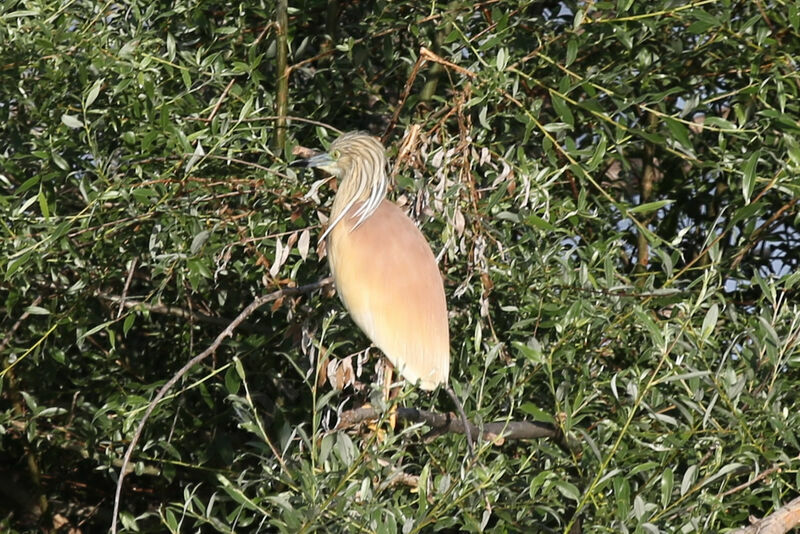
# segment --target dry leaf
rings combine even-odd
[[[276,250],[274,260],[269,272],[272,277],[276,277],[280,270],[283,265],[287,259],[290,248],[284,246],[281,239],[277,237],[276,242]]]
[[[328,381],[333,389],[340,391],[349,385],[353,385],[355,377],[355,375],[352,364],[352,356],[344,359],[332,359],[328,362],[327,371]]]
[[[300,235],[297,246],[298,246],[298,251],[302,259],[306,260],[308,254],[310,242],[310,231],[306,228]]]
[[[454,221],[453,221],[455,232],[456,230],[456,235],[460,236],[463,235],[465,227],[465,219],[462,212],[460,210],[456,210],[454,214]]]

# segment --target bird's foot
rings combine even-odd
[[[366,425],[369,433],[374,434],[377,441],[383,444],[386,440],[386,430],[380,426],[382,418],[367,420]],[[392,432],[395,431],[397,418],[397,405],[393,405],[388,409],[388,414],[385,420]],[[372,408],[371,404],[367,403],[361,407],[364,408]]]

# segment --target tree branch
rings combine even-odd
[[[549,424],[526,421],[496,421],[479,426],[469,422],[470,429],[473,436],[481,436],[497,445],[501,445],[507,439],[514,440],[548,438],[554,440],[558,446],[567,452],[572,454],[576,449],[576,444],[569,441],[560,430]],[[431,432],[427,435],[429,439],[448,433],[465,434],[465,426],[458,415],[451,413],[441,413],[405,407],[398,407],[396,414],[399,419],[414,423],[424,423],[432,428]],[[367,420],[379,418],[383,412],[379,409],[371,406],[363,406],[341,413],[336,429],[340,430],[352,427]]]
[[[761,519],[754,522],[749,526],[733,531],[732,534],[784,534],[800,523],[800,497],[798,497],[788,503],[769,515]]]
[[[281,297],[298,295],[312,292],[332,283],[332,277],[327,277],[313,283],[294,288],[285,288],[256,299],[250,304],[222,331],[208,348],[193,358],[186,364],[165,383],[150,402],[146,411],[135,431],[132,439],[125,453],[117,482],[114,501],[111,530],[112,534],[117,534],[117,520],[123,483],[131,456],[141,436],[145,423],[159,402],[174,385],[194,366],[213,353],[221,345],[225,338],[230,337],[239,325],[258,308]]]
[[[158,314],[170,315],[183,319],[208,323],[220,326],[227,326],[232,322],[229,318],[211,316],[176,306],[167,305],[160,303],[154,303],[138,300],[126,300],[125,296],[113,295],[97,292],[94,296],[118,305],[125,309],[139,309]],[[238,326],[241,330],[256,331],[258,327],[254,324],[243,320]]]

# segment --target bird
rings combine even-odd
[[[329,217],[329,225],[319,240],[326,242],[328,260],[338,295],[355,323],[382,352],[391,364],[384,374],[385,396],[391,383],[392,366],[407,381],[428,392],[442,386],[458,407],[471,452],[470,428],[460,402],[449,385],[450,357],[448,313],[443,280],[430,245],[420,230],[401,208],[386,198],[389,182],[387,152],[379,139],[364,132],[349,132],[341,135],[332,142],[328,150],[301,161],[299,165],[321,169],[340,180]]]

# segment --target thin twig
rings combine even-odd
[[[165,383],[150,402],[134,433],[133,437],[125,453],[118,477],[115,494],[111,530],[112,534],[117,534],[117,521],[123,483],[132,454],[141,436],[145,424],[159,402],[166,394],[191,368],[216,351],[225,339],[233,334],[237,327],[250,315],[260,307],[279,298],[309,293],[326,286],[332,283],[332,277],[327,277],[313,283],[294,288],[285,288],[256,299],[250,304],[222,331],[208,348],[193,358],[187,363]],[[278,457],[279,462],[283,465],[282,459]]]
[[[126,300],[128,292],[135,270],[137,262],[137,257],[133,257],[126,280],[121,297],[119,299],[119,305],[117,315],[117,319],[120,318],[125,308]]]
[[[419,56],[407,80],[399,100],[395,107],[395,111],[381,138],[382,142],[386,142],[390,133],[394,128],[404,104],[409,95],[419,71],[426,61],[437,63],[471,78],[478,76],[473,72],[452,62],[448,61],[426,48],[421,46]]]
[[[473,441],[473,434],[471,426],[467,418],[461,402],[457,395],[455,393],[451,386],[448,385],[445,389],[446,392],[454,403],[462,424],[466,438],[468,451],[470,459],[474,458]]]
[[[421,55],[417,60],[411,71],[401,94],[399,100],[395,106],[395,111],[381,138],[382,143],[386,143],[389,135],[394,128],[396,124],[405,102],[409,95],[414,82],[425,60]]]
[[[236,79],[232,78],[227,85],[220,96],[210,114],[208,118],[204,119],[204,122],[211,122],[216,115],[230,90]]]
[[[786,211],[790,209],[797,203],[800,198],[794,197],[787,203],[782,206],[777,210],[761,225],[750,235],[748,241],[737,254],[731,264],[731,268],[734,269],[738,266],[746,254],[760,242],[761,234],[783,215]]]
[[[287,115],[284,117],[289,121],[300,122],[317,126],[330,130],[338,134],[344,133],[343,131],[329,124],[319,121],[297,116]],[[244,118],[237,122],[244,123],[252,123],[266,121],[276,121],[280,118],[276,115],[267,115],[269,116],[253,117]],[[186,121],[199,121],[206,122],[207,119],[200,117],[188,117]],[[148,158],[151,160],[160,158]]]
[[[428,61],[432,61],[440,64],[461,74],[469,77],[473,79],[477,77],[477,74],[467,69],[449,61],[439,56],[425,47],[420,47],[420,57],[421,57]]]
[[[114,303],[118,303],[126,309],[138,308],[147,312],[165,315],[169,315],[183,319],[207,323],[221,326],[225,326],[231,323],[231,320],[223,317],[216,317],[174,306],[137,300],[129,300],[125,299],[121,296],[102,293],[96,293],[96,297]],[[244,329],[250,331],[255,331],[257,328],[255,324],[245,321],[238,325],[240,329]]]
[[[722,493],[721,497],[725,497],[738,492],[751,486],[757,483],[770,475],[775,472],[778,471],[784,467],[784,464],[779,464],[765,470],[760,473],[752,479],[726,491]]]

